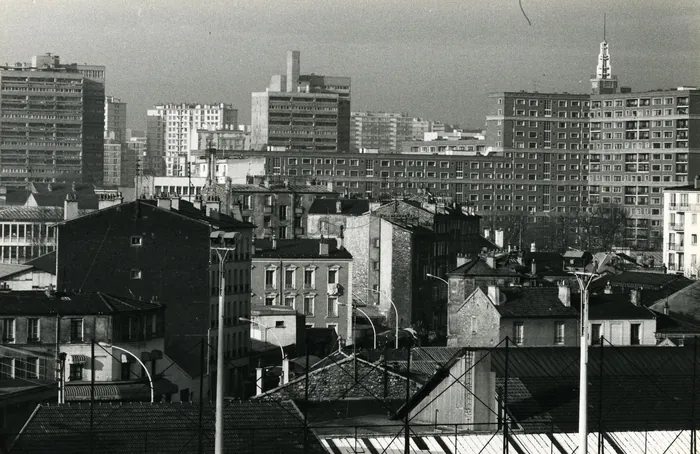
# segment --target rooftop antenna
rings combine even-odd
[[[604,19],[603,36],[603,41],[606,42],[606,13],[604,13]]]

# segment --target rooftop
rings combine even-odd
[[[118,297],[99,292],[95,293],[77,293],[38,291],[0,291],[0,314],[5,315],[76,315],[99,314],[112,314],[122,312],[144,311],[162,308],[161,304],[154,302],[142,301]]]
[[[91,405],[71,404],[57,406],[39,405],[13,444],[11,452],[89,453],[94,452],[198,452],[201,432],[204,452],[214,452],[214,408],[207,404],[202,409],[202,433],[200,429],[200,407],[194,404],[184,403],[173,404],[165,403],[153,404],[123,403],[118,405],[103,404],[94,406],[92,413],[95,428],[92,447],[89,440],[91,413]],[[303,417],[293,402],[229,401],[224,404],[224,443],[227,452],[264,454],[293,453],[326,453],[315,434],[305,430]]]
[[[473,259],[462,265],[448,272],[448,276],[461,276],[465,277],[478,276],[509,276],[516,277],[522,275],[510,267],[504,265],[502,257],[494,257],[494,262],[496,266],[492,267],[488,265],[486,259],[479,257]]]
[[[329,259],[352,259],[352,255],[345,249],[338,249],[337,243],[337,239],[284,239],[276,240],[276,248],[273,248],[273,240],[269,239],[256,239],[254,243],[255,247],[255,252],[252,259],[271,258],[306,258]],[[328,255],[320,255],[320,245],[322,241],[328,244]]]
[[[35,269],[46,272],[52,274],[56,274],[56,253],[57,252],[53,251],[35,258],[26,262],[25,265],[29,265],[34,267]]]
[[[370,211],[369,201],[365,199],[315,199],[308,210],[308,214],[336,214],[350,216],[358,216]],[[337,203],[340,203],[340,213],[338,209]]]
[[[52,223],[53,222],[59,222],[64,220],[64,209],[62,205],[60,207],[50,206],[33,207],[21,206],[10,206],[0,209],[0,220],[7,221],[19,221],[42,222]],[[83,215],[96,211],[94,210],[84,210],[79,210],[79,215]]]
[[[559,298],[559,289],[556,287],[521,287],[519,288],[509,288],[500,290],[501,298],[501,302],[496,307],[502,317],[553,317],[578,318],[578,311],[573,306],[565,306]],[[486,288],[481,289],[486,293]]]

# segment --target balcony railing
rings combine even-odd
[[[690,209],[690,208],[689,204],[685,203],[684,204],[678,203],[670,203],[669,206],[670,210],[679,211],[685,211]]]
[[[684,226],[683,223],[669,223],[669,225],[668,225],[670,230],[682,231],[684,230]]]
[[[684,248],[684,243],[667,243],[668,250],[673,251],[682,251]]]

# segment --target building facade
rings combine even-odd
[[[344,247],[342,242],[335,240],[304,239],[292,240],[273,239],[267,240],[257,239],[254,244],[253,267],[251,282],[253,295],[252,302],[254,308],[268,308],[278,306],[290,307],[306,317],[306,327],[333,328],[338,336],[348,343],[353,343],[352,302],[353,288],[352,277],[353,257]]]
[[[663,196],[664,203],[663,208],[663,260],[668,273],[680,273],[693,279],[700,277],[698,258],[700,251],[698,240],[700,229],[698,222],[698,213],[700,213],[700,177],[696,176],[693,180],[693,184],[677,187],[665,188]]]
[[[252,92],[251,123],[251,147],[256,150],[282,149],[308,151],[348,151],[350,147],[350,78],[315,75],[300,75],[300,55],[298,51],[289,51],[287,55],[287,74],[274,76],[265,92]]]
[[[127,116],[127,104],[116,97],[110,96],[105,97],[105,114],[104,139],[112,140],[118,143],[124,143],[128,141],[126,124]]]
[[[31,58],[32,62],[0,67],[0,161],[3,170],[0,176],[0,183],[9,186],[23,186],[29,182],[80,181],[102,183],[105,92],[104,84],[105,67],[61,63],[58,56],[47,54]]]
[[[101,289],[115,293],[126,293],[145,300],[167,301],[165,353],[192,377],[201,377],[201,362],[198,354],[193,352],[200,340],[209,338],[209,345],[217,345],[218,301],[220,284],[219,263],[215,253],[210,250],[210,235],[215,229],[239,233],[238,246],[224,264],[226,280],[225,297],[225,357],[227,361],[226,388],[227,395],[242,395],[244,379],[247,375],[247,357],[250,347],[249,332],[246,325],[238,321],[240,317],[248,317],[250,313],[250,249],[252,242],[252,225],[240,222],[219,213],[218,203],[212,201],[205,207],[174,199],[160,199],[156,200],[137,200],[60,223],[57,236],[57,289]],[[207,371],[214,367],[216,355],[211,351]]]
[[[148,150],[150,156],[162,156],[165,160],[165,176],[186,176],[188,164],[191,160],[191,147],[193,136],[197,136],[199,130],[222,130],[227,129],[236,130],[238,118],[237,110],[230,105],[222,103],[214,104],[186,104],[166,104],[158,105],[147,111],[147,136],[149,141]]]
[[[356,152],[364,149],[377,150],[381,152],[394,153],[401,150],[402,143],[415,139],[413,124],[415,119],[407,116],[403,113],[387,112],[351,112],[351,141],[350,150]]]

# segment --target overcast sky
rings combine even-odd
[[[271,75],[284,73],[287,49],[301,50],[301,72],[352,77],[352,110],[398,111],[470,127],[483,127],[486,93],[502,90],[523,90],[588,92],[602,35],[603,15],[606,11],[613,74],[619,76],[621,84],[639,90],[700,84],[700,2],[696,0],[521,0],[531,26],[521,11],[518,0],[245,0],[0,0],[0,63],[30,60],[30,56],[47,52],[59,55],[62,61],[106,65],[107,93],[128,102],[129,127],[144,128],[146,109],[159,102],[228,102],[238,109],[241,122],[249,122],[251,91],[264,91]]]

